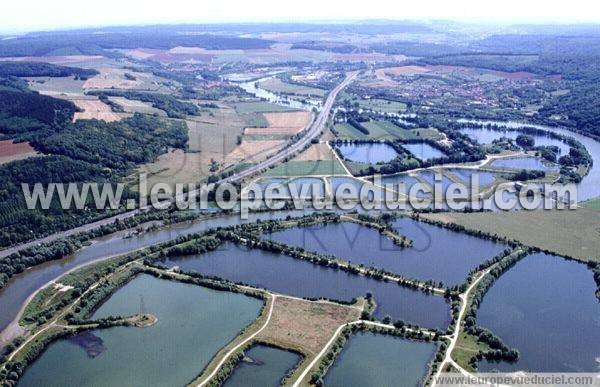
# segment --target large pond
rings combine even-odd
[[[522,132],[515,130],[496,130],[484,128],[464,128],[459,131],[482,144],[489,144],[496,140],[504,137],[510,139],[515,140]],[[564,142],[558,139],[543,135],[529,135],[534,139],[535,143],[534,146],[557,146],[560,151],[560,155],[568,154],[570,147]]]
[[[179,257],[163,262],[170,267],[178,267],[185,271],[195,271],[200,273],[271,290],[280,293],[293,296],[309,298],[326,298],[347,301],[372,293],[377,303],[375,315],[379,320],[387,315],[423,326],[445,329],[450,321],[449,307],[444,298],[401,287],[395,283],[379,281],[362,276],[350,274],[344,271],[312,264],[312,263],[257,249],[251,249],[231,243],[225,243],[220,249],[205,254],[186,257]]]
[[[252,213],[247,220],[242,220],[238,214],[217,217],[198,221],[179,224],[159,230],[146,233],[129,238],[124,238],[127,232],[121,232],[102,238],[95,239],[93,243],[64,259],[56,261],[51,261],[31,268],[13,277],[0,292],[0,331],[5,329],[16,317],[23,304],[32,293],[50,281],[79,265],[113,255],[126,253],[144,247],[174,239],[182,235],[203,231],[209,228],[220,226],[228,226],[258,220],[284,218],[288,215],[297,216],[304,215],[304,211],[289,211],[285,212],[261,213]]]
[[[352,161],[371,164],[383,163],[391,161],[399,155],[392,146],[384,143],[350,143],[337,145],[337,146],[344,158]]]
[[[84,386],[112,386],[116,385],[141,386],[185,385],[197,376],[219,350],[234,338],[257,317],[263,304],[261,300],[234,293],[216,291],[192,285],[157,279],[146,274],[136,278],[116,293],[94,313],[93,318],[101,318],[113,315],[129,315],[142,312],[154,314],[158,319],[155,325],[145,328],[119,327],[92,331],[81,337],[60,340],[51,344],[45,352],[25,372],[19,384],[23,386],[66,386],[71,385]]]
[[[225,382],[222,386],[229,387],[276,387],[280,386],[282,380],[290,370],[292,370],[301,359],[301,356],[292,352],[264,345],[256,345],[245,352],[245,357],[235,369],[233,373]]]
[[[438,149],[424,142],[418,143],[408,143],[402,144],[402,147],[409,151],[414,157],[420,160],[424,161],[437,158],[446,157],[445,153]]]
[[[551,165],[544,163],[541,159],[533,157],[517,157],[515,158],[504,158],[495,160],[490,163],[490,167],[501,168],[505,168],[519,170],[523,169],[528,170],[540,170],[545,171],[556,170],[560,169],[555,165]]]
[[[529,126],[549,131],[554,133],[573,138],[581,143],[591,155],[594,164],[589,172],[578,185],[578,199],[581,201],[591,199],[600,196],[600,142],[589,137],[563,128],[552,127],[515,122],[511,122],[468,120],[457,120],[460,122],[476,122],[483,125],[490,124],[502,125],[508,128],[518,129],[524,126]]]
[[[418,179],[416,177],[404,174],[398,174],[394,175],[383,176],[381,180],[382,185],[392,185],[389,187],[398,193],[398,184],[403,183],[405,184],[405,191],[400,193],[409,194],[412,186],[417,183],[421,183],[422,182]],[[426,193],[420,190],[416,193],[416,197],[420,198],[431,197],[431,193]]]
[[[461,168],[453,168],[451,169],[446,169],[445,171],[450,173],[461,179],[469,188],[471,185],[471,180],[475,175],[478,180],[480,187],[486,186],[492,184],[497,176],[495,173],[473,169]]]
[[[356,264],[361,264],[367,267],[378,267],[411,278],[439,281],[452,285],[462,283],[466,278],[470,270],[486,260],[492,258],[504,249],[504,245],[416,221],[409,218],[401,218],[393,222],[393,227],[401,234],[414,241],[413,247],[403,248],[396,245],[387,237],[382,235],[377,231],[351,222],[333,223],[308,227],[286,229],[269,235],[271,239],[291,245],[303,247],[307,250],[329,255],[333,255]]]
[[[516,364],[481,362],[479,368],[485,371],[496,369],[507,371],[523,370],[539,372],[598,372],[600,365],[600,304],[595,296],[596,287],[592,272],[583,264],[558,257],[539,253],[527,257],[499,278],[485,296],[478,314],[478,324],[491,330],[504,340],[506,344],[519,350],[520,358]]]
[[[417,342],[384,335],[369,333],[359,333],[350,338],[348,342],[324,378],[324,385],[330,387],[341,386],[384,386],[413,387],[421,384],[428,371],[428,365],[435,353],[437,346],[432,343]]]

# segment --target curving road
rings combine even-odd
[[[339,92],[349,85],[357,76],[358,72],[350,72],[340,84],[330,91],[321,111],[301,138],[280,152],[253,166],[247,169],[220,180],[215,184],[221,184],[229,182],[235,182],[249,177],[282,161],[300,151],[314,139],[324,128],[332,108]],[[112,223],[117,220],[122,220],[133,216],[141,212],[148,210],[148,206],[140,209],[132,210],[91,223],[87,224],[65,231],[53,234],[49,236],[8,248],[0,251],[0,259],[20,250],[66,237]],[[175,197],[174,200],[184,199],[185,195],[180,197]],[[194,193],[199,194],[201,190],[197,189]]]

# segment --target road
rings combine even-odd
[[[253,166],[247,169],[223,179],[219,180],[217,184],[240,181],[274,165],[302,150],[306,146],[323,130],[338,94],[354,80],[359,72],[350,72],[343,81],[330,92],[320,112],[301,138],[280,152]],[[44,243],[46,243],[82,232],[97,228],[103,225],[111,224],[117,220],[122,220],[133,216],[148,209],[148,207],[140,209],[132,210],[91,223],[29,242],[8,248],[0,251],[0,259],[18,251]],[[180,200],[184,197],[175,197],[174,200]],[[199,194],[201,190],[197,189],[194,193]]]

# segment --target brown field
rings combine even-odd
[[[327,160],[333,160],[334,156],[331,150],[326,143],[320,143],[316,144],[313,144],[305,151],[299,154],[294,160],[297,161],[304,161]]]
[[[341,305],[325,302],[316,302],[281,296],[276,296],[274,303],[273,314],[267,327],[256,337],[257,341],[262,341],[283,347],[297,350],[309,357],[315,356],[326,345],[340,325],[357,320],[361,312],[361,308]]]
[[[268,123],[268,128],[246,128],[244,133],[248,135],[269,135],[274,134],[293,135],[301,131],[307,126],[311,119],[311,113],[306,111],[297,111],[293,112],[285,112],[265,113],[263,114]]]
[[[119,105],[125,112],[130,113],[156,114],[160,116],[167,116],[166,112],[162,110],[153,107],[151,103],[143,102],[138,100],[134,100],[128,99],[124,97],[109,97],[109,100]]]
[[[241,145],[237,146],[233,151],[228,154],[224,160],[225,164],[231,164],[238,163],[242,161],[253,162],[257,162],[261,161],[267,157],[272,155],[279,151],[286,142],[285,140],[257,140],[255,141],[243,141]]]
[[[166,183],[173,186],[176,183],[199,183],[202,179],[210,174],[209,168],[210,162],[210,157],[201,153],[187,153],[180,149],[176,149],[162,155],[154,162],[140,166],[136,174],[129,177],[130,180],[135,186],[137,182],[137,173],[148,173],[148,187],[158,183]]]
[[[38,154],[28,142],[13,143],[13,140],[5,140],[0,142],[0,164],[6,163],[12,161],[21,160],[26,158]]]
[[[110,67],[103,67],[98,68],[99,74],[87,80],[82,87],[85,89],[108,89],[112,88],[123,89],[156,89],[161,86],[156,83],[161,80],[148,73],[138,72],[134,72],[125,69]],[[137,79],[133,80],[125,79],[126,72],[131,74]]]
[[[595,261],[600,262],[600,226],[598,222],[598,212],[588,208],[578,208],[574,210],[547,210],[504,212],[462,213],[424,214],[422,216],[430,219],[459,224],[469,229],[478,230],[516,240],[526,245],[535,247],[584,261]]]
[[[411,66],[405,66],[386,68],[376,70],[376,74],[379,76],[381,74],[398,76],[399,75],[415,75],[429,72],[432,70],[427,67],[410,65]]]
[[[76,121],[80,119],[94,119],[103,120],[108,122],[119,121],[122,117],[118,114],[112,111],[110,107],[101,101],[97,99],[75,99],[71,101],[79,108],[85,110],[82,112],[75,112],[73,120]]]

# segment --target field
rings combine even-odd
[[[5,140],[0,142],[0,165],[11,161],[20,160],[24,159],[37,154],[37,153],[29,143],[27,142],[14,143],[13,140]]]
[[[65,97],[82,96],[84,92],[83,88],[84,82],[83,80],[77,80],[72,77],[32,77],[27,78],[30,89],[37,91],[41,94],[49,95],[57,97]]]
[[[288,112],[266,113],[263,114],[269,127],[263,128],[260,127],[256,128],[246,128],[244,133],[248,135],[284,135],[291,136],[303,130],[308,124],[311,118],[311,113],[306,111],[299,111],[295,112]]]
[[[393,140],[400,139],[404,140],[417,138],[415,134],[410,130],[401,128],[389,121],[368,121],[370,122],[361,123],[369,130],[370,134],[367,135],[359,131],[348,123],[335,124],[335,129],[338,133],[338,138],[345,139],[362,139],[385,140]]]
[[[286,83],[278,78],[270,78],[266,80],[261,82],[260,82],[259,86],[269,91],[276,93],[289,94],[305,96],[322,97],[326,95],[326,90],[315,88],[299,85]]]
[[[596,198],[582,203],[581,204],[586,208],[597,210],[600,210],[600,198]]]
[[[160,91],[166,92],[170,91],[166,85],[171,82],[148,73],[136,72],[120,68],[108,67],[102,67],[97,70],[101,73],[89,79],[83,84],[83,89],[116,89]]]
[[[600,229],[598,225],[598,211],[587,208],[579,208],[575,210],[550,210],[503,212],[426,214],[421,216],[431,219],[462,225],[468,229],[479,230],[489,233],[495,234],[519,241],[524,244],[546,250],[583,261],[595,261],[600,262]]]
[[[131,100],[124,97],[108,97],[110,101],[111,101],[119,105],[125,112],[130,113],[154,114],[165,117],[167,115],[163,110],[155,108],[149,103],[136,100]]]
[[[147,175],[149,188],[158,183],[166,183],[172,186],[176,183],[197,183],[210,174],[209,168],[210,162],[210,157],[201,153],[189,153],[177,148],[159,156],[155,162],[141,165],[135,175],[129,176],[129,180],[135,188],[137,185],[137,173],[146,173]]]
[[[265,330],[257,336],[257,340],[262,341],[286,348],[299,350],[309,356],[314,356],[322,349],[332,336],[339,326],[345,323],[357,320],[360,315],[360,309],[326,302],[314,302],[288,297],[276,296],[272,317]]]
[[[243,142],[225,157],[225,164],[229,165],[243,161],[248,161],[257,162],[261,161],[267,157],[272,155],[279,151],[286,142],[285,140],[256,140],[246,141],[245,136]]]
[[[278,112],[284,112],[295,111],[296,109],[289,107],[274,104],[266,102],[259,101],[257,102],[247,102],[235,103],[234,106],[236,111],[241,114],[250,113],[255,113]]]
[[[118,121],[122,118],[119,114],[112,111],[111,107],[107,105],[103,102],[98,99],[73,99],[72,102],[79,108],[85,110],[82,112],[75,112],[73,120],[76,121],[80,119],[95,119],[107,121],[107,122]]]
[[[264,177],[306,176],[315,175],[313,176],[334,175],[347,175],[346,171],[336,158],[331,160],[298,161],[291,161],[278,165],[274,168],[270,169],[265,173]]]
[[[319,143],[317,144],[312,144],[309,148],[298,155],[293,161],[304,161],[327,160],[331,160],[336,159],[332,151],[326,143]]]

